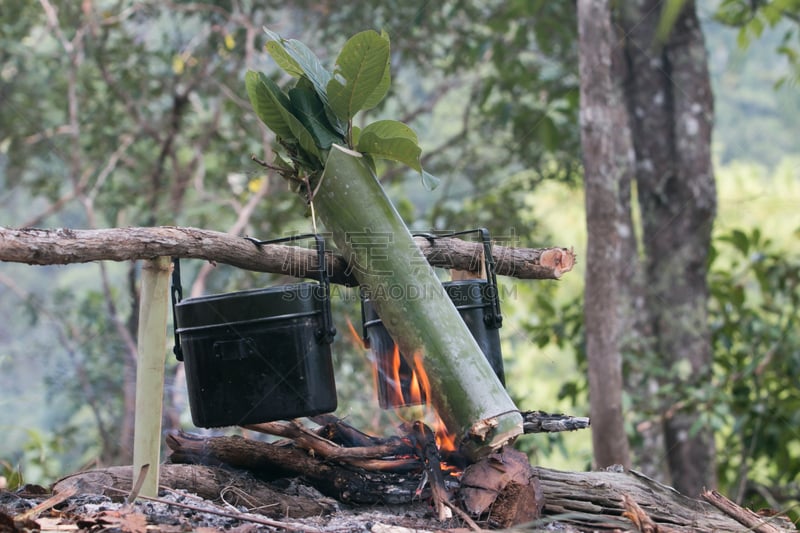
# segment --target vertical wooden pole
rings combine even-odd
[[[140,494],[144,496],[157,497],[158,493],[162,414],[163,395],[166,353],[167,316],[169,307],[169,286],[171,261],[168,256],[145,261],[143,268],[138,329],[138,350],[133,461],[134,471],[134,484],[142,466],[149,465],[149,470],[141,487]]]

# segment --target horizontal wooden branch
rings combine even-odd
[[[710,503],[723,512],[748,528],[748,531],[752,531],[756,533],[782,533],[786,531],[792,531],[796,530],[793,524],[786,516],[776,515],[768,515],[762,516],[754,512],[749,509],[743,508],[715,490],[705,490],[702,494],[702,499]]]
[[[151,259],[161,256],[201,259],[217,263],[223,263],[253,271],[312,278],[319,267],[315,251],[309,248],[276,244],[257,246],[245,238],[215,231],[184,227],[120,228],[90,230],[68,229],[13,229],[0,227],[0,261],[15,262],[37,265],[54,265],[100,261],[121,261]],[[494,246],[493,251],[497,274],[524,279],[558,279],[573,268],[575,261],[573,250],[562,248],[530,249]],[[481,243],[446,237],[433,240],[417,237],[415,241],[432,266],[473,272],[481,270],[483,248]],[[351,286],[358,284],[345,258],[338,254],[326,253],[326,263],[333,283]]]

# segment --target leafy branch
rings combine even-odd
[[[337,58],[332,72],[325,69],[316,55],[305,44],[293,39],[285,39],[265,28],[269,39],[266,49],[278,66],[297,80],[286,92],[262,72],[248,71],[245,79],[248,96],[257,115],[276,135],[285,154],[277,154],[273,165],[254,159],[264,166],[274,170],[301,190],[310,203],[315,189],[311,183],[318,182],[333,143],[362,153],[373,168],[376,157],[403,163],[420,173],[424,186],[431,191],[438,183],[438,179],[423,170],[420,160],[421,151],[416,133],[404,123],[394,120],[379,120],[360,129],[353,125],[353,118],[359,112],[373,108],[385,98],[390,85],[390,42],[388,34],[370,30],[358,33],[346,42]]]

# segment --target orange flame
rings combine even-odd
[[[366,350],[366,346],[361,336],[356,330],[349,318],[348,317],[346,320],[349,331],[355,344],[361,348]]]
[[[444,422],[439,415],[434,409],[430,409],[429,413],[433,419],[432,424],[437,445],[440,450],[452,451],[456,451],[456,435],[449,431]],[[424,368],[422,354],[416,352],[413,358],[413,373],[415,382],[418,379],[422,389],[423,396],[426,398],[431,398],[431,387],[429,378]]]
[[[372,367],[374,381],[379,392],[382,408],[394,407],[397,415],[402,419],[406,418],[397,408],[421,404],[426,406],[422,416],[435,433],[436,443],[440,450],[456,451],[456,435],[449,431],[441,418],[429,404],[428,400],[431,396],[431,385],[423,363],[423,354],[418,352],[414,354],[411,365],[404,364],[403,357],[396,343],[391,342],[387,353],[374,353],[376,359]],[[366,350],[363,339],[349,319],[347,325],[355,344]],[[372,349],[377,352],[381,347],[373,343]]]

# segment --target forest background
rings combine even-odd
[[[422,190],[416,177],[393,165],[381,168],[384,184],[409,226],[415,230],[489,228],[497,243],[529,247],[574,246],[579,258],[586,248],[578,117],[577,26],[572,2],[374,2],[343,7],[334,2],[90,2],[0,2],[0,225],[71,228],[182,225],[270,238],[311,230],[298,198],[249,158],[270,153],[273,139],[257,122],[244,93],[243,76],[248,67],[278,75],[263,51],[262,25],[305,42],[327,62],[348,36],[367,28],[385,29],[392,38],[393,92],[370,118],[399,117],[420,133],[425,168],[443,180],[433,193]],[[796,4],[781,17],[747,16],[747,2],[701,2],[698,9],[706,41],[715,99],[714,158],[719,206],[714,232],[710,311],[715,363],[713,380],[701,389],[679,390],[664,386],[655,396],[661,402],[700,412],[700,422],[715,430],[719,483],[734,499],[786,508],[800,499],[797,477],[800,472],[800,336],[797,331],[800,212],[800,97],[798,93]],[[0,271],[0,472],[7,480],[45,483],[87,465],[130,463],[138,264],[112,264],[36,267],[3,263]],[[588,414],[583,328],[583,266],[582,262],[560,282],[500,280],[505,320],[501,333],[508,388],[520,408]],[[334,352],[340,415],[368,432],[393,432],[398,418],[377,408],[367,354],[348,332],[347,317],[358,325],[357,293],[337,286],[334,301],[338,332]],[[519,444],[537,464],[579,471],[591,467],[591,440],[587,432],[558,436],[525,436]],[[221,292],[291,281],[187,260],[183,274],[192,294]],[[166,394],[167,427],[191,427],[181,367],[172,357]],[[634,454],[641,448],[640,431],[658,422],[658,408],[625,396],[625,423]],[[644,363],[629,353],[625,368],[629,373]],[[665,368],[664,372],[685,373],[687,368]]]

